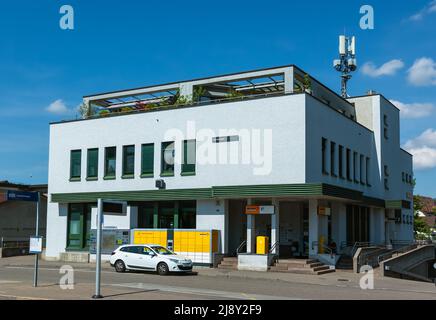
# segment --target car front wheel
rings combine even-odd
[[[167,264],[162,262],[158,264],[157,269],[159,275],[167,275],[169,273],[169,269]]]
[[[115,263],[114,267],[115,267],[116,272],[125,272],[126,270],[126,268],[124,262],[121,260],[117,260]]]

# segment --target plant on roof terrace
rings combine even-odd
[[[312,86],[310,77],[307,73],[304,75],[303,82],[303,86],[306,92],[308,92],[310,95],[312,92]]]
[[[229,93],[226,96],[226,98],[235,99],[240,99],[244,98],[244,94],[233,89],[231,89]]]
[[[99,111],[98,115],[101,116],[106,116],[110,114],[110,111],[106,109],[104,110]]]

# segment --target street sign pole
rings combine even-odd
[[[102,228],[103,207],[103,203],[102,199],[98,199],[97,212],[97,230],[96,257],[96,273],[95,294],[91,297],[94,299],[99,299],[104,297],[101,294],[100,286],[101,276],[101,250]]]
[[[38,237],[39,235],[39,216],[40,196],[40,192],[37,192],[36,212],[36,226],[35,237]],[[38,259],[39,255],[37,252],[35,255],[34,278],[33,281],[33,287],[37,287],[38,281]]]

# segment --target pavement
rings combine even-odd
[[[436,300],[436,289],[435,284],[383,277],[375,269],[374,276],[374,289],[362,290],[359,284],[363,275],[338,270],[334,273],[319,275],[308,275],[272,272],[233,271],[208,268],[195,268],[192,274],[162,276],[152,273],[141,273],[137,272],[117,273],[105,262],[102,268],[102,285],[101,290],[105,300],[131,299],[162,300],[224,300],[281,300],[326,299],[381,300],[391,299],[424,300]],[[39,261],[39,284],[37,288],[32,287],[34,256],[23,256],[0,259],[0,300],[18,299],[23,300],[75,300],[90,299],[95,291],[95,264]],[[71,288],[60,287],[65,283],[66,274],[59,271],[62,266],[70,266],[74,272],[74,279],[70,279]]]

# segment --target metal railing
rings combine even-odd
[[[323,245],[320,247],[327,251],[327,253],[331,255],[335,254],[337,253],[333,252],[333,249],[326,245]],[[314,250],[316,245],[318,248],[318,253],[319,251],[319,242],[317,241],[313,241],[312,244],[312,250]]]
[[[236,250],[236,254],[237,256],[245,245],[246,247],[246,240],[242,241],[241,243]]]
[[[271,253],[276,249],[279,244],[279,241],[276,241],[271,247],[268,252]]]

